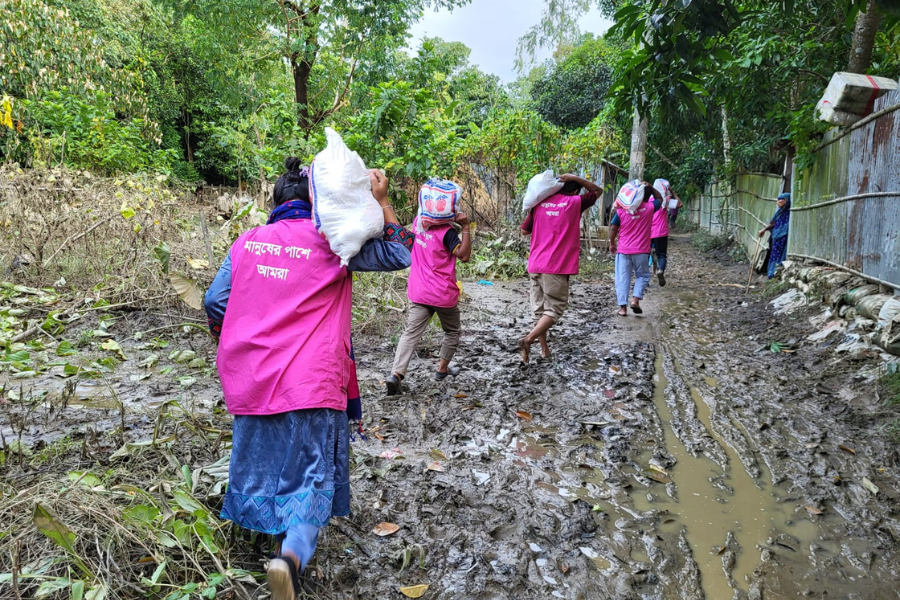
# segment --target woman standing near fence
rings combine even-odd
[[[774,278],[777,269],[787,257],[787,248],[791,203],[791,193],[783,193],[778,196],[777,203],[778,209],[768,225],[757,233],[761,238],[767,231],[771,231],[771,250],[768,265],[768,279]]]

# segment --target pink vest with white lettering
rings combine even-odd
[[[652,238],[668,237],[669,233],[668,212],[664,207],[654,213],[652,228]]]
[[[458,305],[460,292],[457,282],[456,265],[456,256],[450,253],[444,246],[444,237],[451,228],[450,224],[431,227],[423,233],[416,232],[412,252],[412,260],[408,288],[408,296],[411,302],[433,307],[448,308]],[[417,229],[414,221],[413,230]]]
[[[582,211],[581,196],[564,196],[557,193],[535,207],[531,240],[531,249],[528,265],[528,272],[534,274],[575,274],[579,273],[580,247],[580,222]]]
[[[646,199],[633,215],[626,210],[618,208],[617,212],[620,222],[620,231],[618,243],[618,253],[627,255],[640,254],[649,254],[651,249],[651,235],[654,213],[654,204]]]
[[[352,278],[310,220],[286,220],[252,230],[241,236],[231,248],[232,286],[225,315],[217,358],[217,365],[228,410],[234,415],[272,415],[300,409],[327,408],[344,411],[347,406],[348,386],[351,376],[350,343]]]

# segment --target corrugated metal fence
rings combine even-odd
[[[809,169],[795,172],[792,191],[793,201],[788,252],[794,258],[811,259],[855,272],[875,282],[900,290],[900,92],[892,92],[878,100],[873,114],[849,129],[833,130],[816,152],[816,160]],[[713,233],[733,235],[751,257],[757,244],[756,232],[770,220],[776,208],[774,201],[781,189],[782,177],[764,174],[742,174],[732,182],[718,182],[707,187],[698,204],[691,207],[691,220]]]
[[[894,91],[877,100],[874,113],[848,131],[829,136],[817,152],[817,159],[813,167],[801,174],[794,187],[795,199],[791,222],[789,254],[803,258],[813,258],[856,271],[890,286],[900,289],[900,134],[900,93]]]

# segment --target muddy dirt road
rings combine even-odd
[[[394,598],[399,585],[430,583],[429,598],[869,598],[900,598],[900,524],[897,519],[897,448],[874,436],[865,387],[853,382],[858,365],[835,364],[830,351],[804,346],[794,355],[758,351],[766,342],[800,336],[806,319],[773,316],[762,299],[742,294],[743,266],[726,266],[695,254],[685,239],[675,240],[668,288],[651,287],[644,317],[616,318],[610,282],[577,282],[569,313],[552,335],[553,359],[522,368],[513,346],[527,323],[527,283],[469,286],[461,377],[443,385],[428,379],[439,339],[423,347],[404,397],[383,398],[379,382],[390,366],[390,345],[362,351],[362,377],[373,422],[368,441],[355,446],[357,466],[354,472],[355,516],[342,527],[357,531],[372,559],[345,545],[344,535],[331,535],[332,547],[319,563],[333,593],[356,591],[360,597]],[[384,540],[365,534],[383,520],[401,525],[399,533]],[[394,556],[410,552],[413,564],[399,575]],[[384,458],[386,449],[402,453],[402,459]],[[876,497],[863,482],[864,478],[879,488]],[[424,569],[417,564],[420,550],[426,554]]]
[[[431,379],[440,339],[435,329],[419,348],[404,396],[385,398],[382,381],[390,369],[396,337],[356,338],[368,439],[353,444],[353,515],[328,527],[306,581],[309,598],[401,598],[399,587],[428,584],[424,599],[662,599],[900,598],[900,536],[897,446],[879,437],[876,394],[859,374],[877,367],[877,359],[838,357],[827,344],[802,343],[794,354],[759,351],[774,341],[802,340],[813,331],[806,313],[775,317],[760,293],[744,296],[745,267],[695,253],[686,238],[674,237],[668,287],[651,286],[642,317],[617,318],[610,277],[578,280],[573,286],[570,311],[550,336],[554,357],[522,367],[514,343],[530,325],[527,282],[468,283],[460,377],[439,383]],[[7,482],[14,491],[69,477],[74,469],[93,469],[110,489],[123,481],[145,488],[178,479],[182,468],[214,464],[224,477],[229,421],[213,369],[215,347],[200,336],[169,329],[133,338],[134,331],[155,331],[159,320],[140,312],[127,317],[85,316],[84,331],[122,341],[92,359],[86,346],[72,357],[56,349],[35,378],[10,384],[0,422],[5,443],[28,447],[35,458],[19,459]],[[154,481],[133,481],[149,454],[114,460],[122,422],[128,443],[169,434],[175,445],[150,472]],[[262,572],[264,543],[255,547],[239,537],[226,556],[231,566]],[[102,368],[100,355],[120,357],[116,367],[87,380],[62,379],[74,363]],[[203,426],[207,442],[189,439],[190,430],[157,414],[175,407]],[[194,492],[215,512],[220,504],[225,480]],[[401,527],[384,539],[370,533],[382,521]],[[16,517],[28,523],[31,508],[24,502]],[[265,586],[253,591],[253,598],[266,598]],[[134,597],[125,590],[113,597]]]

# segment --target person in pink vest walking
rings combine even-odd
[[[536,323],[532,331],[518,341],[524,364],[530,361],[530,349],[536,340],[540,343],[542,355],[547,360],[551,355],[546,333],[562,316],[568,305],[570,276],[579,273],[580,257],[580,226],[582,213],[595,205],[603,190],[594,183],[575,175],[567,174],[558,178],[564,185],[560,192],[548,198],[531,210],[521,228],[524,233],[531,235],[530,253],[528,263],[531,285],[530,300]],[[582,189],[588,190],[585,194],[577,195]]]
[[[229,483],[220,516],[245,528],[277,536],[281,553],[268,564],[268,580],[272,600],[293,600],[299,591],[299,576],[314,554],[320,529],[333,517],[350,514],[349,447],[350,421],[361,420],[362,414],[351,341],[352,271],[390,271],[408,268],[411,256],[397,235],[401,229],[387,198],[388,182],[379,171],[370,172],[373,194],[384,210],[386,226],[383,239],[368,241],[346,269],[314,226],[309,195],[309,170],[290,157],[274,189],[275,208],[266,226],[253,229],[237,238],[204,299],[212,333],[219,339],[217,366],[228,411],[234,416]]]
[[[662,195],[648,183],[635,180],[624,185],[614,204],[615,213],[610,226],[610,252],[615,255],[615,284],[620,316],[627,316],[628,299],[634,274],[633,298],[630,305],[635,315],[644,313],[639,303],[650,281],[649,259],[651,248],[651,239],[654,217],[657,211],[665,212],[662,205]]]
[[[385,380],[388,395],[396,395],[402,392],[402,381],[406,375],[417,344],[425,332],[432,317],[437,314],[444,332],[438,368],[434,378],[439,381],[459,373],[458,367],[451,367],[450,363],[458,349],[461,333],[461,317],[458,305],[460,290],[457,284],[456,261],[468,262],[471,255],[470,221],[464,213],[460,212],[444,221],[426,227],[423,211],[423,195],[427,190],[430,196],[436,194],[451,207],[458,206],[462,191],[458,185],[450,181],[434,179],[425,184],[419,194],[420,213],[413,223],[413,238],[406,241],[411,247],[412,261],[408,284],[409,312],[407,327],[399,341],[391,373]],[[460,233],[448,222],[450,218],[460,226]]]
[[[670,225],[669,212],[672,210],[677,211],[684,206],[679,197],[674,193],[668,180],[658,179],[654,181],[653,187],[663,195],[663,208],[654,212],[651,239],[651,260],[654,274],[657,275],[660,287],[664,287],[666,283],[665,273],[668,262],[668,240]],[[670,208],[672,204],[676,205]]]

